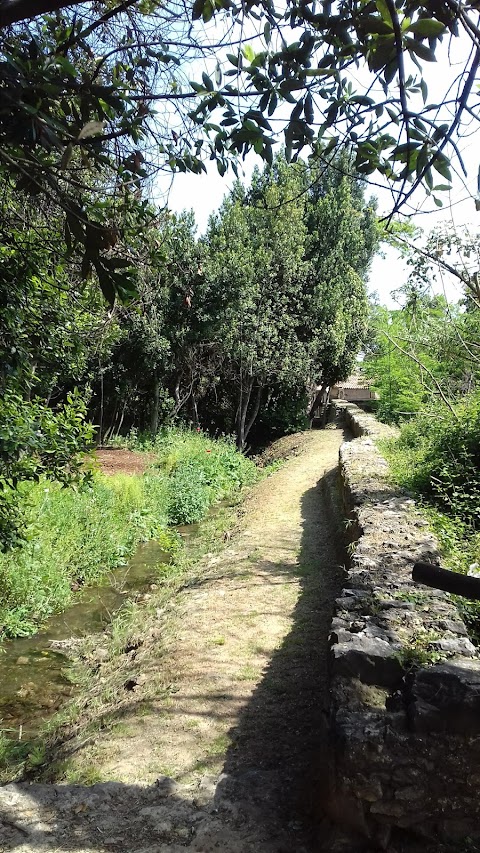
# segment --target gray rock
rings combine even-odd
[[[369,637],[364,634],[354,634],[349,642],[340,643],[333,647],[333,671],[335,675],[356,677],[363,683],[389,687],[397,686],[403,675],[403,670],[396,649],[388,642],[379,638]]]
[[[412,700],[409,707],[409,713],[414,730],[418,732],[442,732],[454,734],[473,735],[480,735],[480,662],[463,660],[440,664],[419,670],[414,677],[411,689]]]
[[[432,641],[430,645],[433,647],[452,655],[463,655],[467,657],[473,657],[476,655],[476,651],[475,647],[468,638],[464,637],[459,638],[446,638]]]

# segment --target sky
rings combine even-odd
[[[475,200],[480,162],[480,129],[460,139],[459,147],[468,173],[467,177],[454,172],[451,192],[439,194],[444,202],[443,208],[437,208],[420,189],[412,199],[417,213],[409,212],[409,220],[427,234],[440,224],[452,229],[466,226],[472,232],[480,231],[480,212],[476,212]],[[162,191],[168,199],[168,207],[176,213],[186,209],[194,209],[199,235],[205,231],[209,216],[216,211],[235,180],[233,173],[229,170],[223,179],[218,173],[215,163],[209,163],[207,175],[174,174],[171,186],[164,185]],[[377,292],[380,303],[391,308],[400,307],[394,293],[407,281],[408,269],[398,252],[388,246],[372,263],[368,285],[370,292]],[[459,73],[463,66],[469,43],[455,38],[452,44],[445,44],[438,52],[438,61],[434,63],[424,63],[424,78],[428,86],[430,103],[438,102],[452,77],[452,73]],[[444,292],[450,300],[455,301],[462,296],[455,279],[446,278],[435,286],[437,292]],[[371,192],[377,199],[379,213],[388,213],[392,203],[389,191],[374,187]],[[262,160],[252,153],[245,160],[243,181],[248,184],[255,164],[263,166]],[[194,74],[192,68],[192,80],[201,75]],[[378,175],[372,175],[375,181],[379,180]],[[363,82],[357,77],[357,84]]]

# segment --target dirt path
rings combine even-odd
[[[312,816],[320,814],[325,755],[325,718],[328,702],[326,671],[328,633],[332,604],[341,578],[341,535],[322,495],[336,468],[341,431],[310,432],[298,455],[256,488],[246,505],[242,524],[220,555],[209,560],[198,580],[180,595],[175,613],[175,630],[149,667],[168,673],[169,688],[142,709],[133,702],[110,733],[76,757],[79,769],[93,766],[102,779],[114,780],[94,785],[9,785],[0,790],[0,850],[22,853],[81,851],[85,853],[175,853],[187,847],[198,853],[311,853],[322,848]]]

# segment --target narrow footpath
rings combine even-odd
[[[327,640],[333,603],[341,583],[343,562],[341,524],[324,495],[334,488],[342,432],[336,428],[308,433],[301,442],[298,454],[255,488],[246,503],[237,529],[227,536],[223,552],[206,560],[196,579],[177,596],[171,630],[149,662],[148,679],[161,670],[168,687],[143,707],[133,701],[123,710],[116,724],[73,757],[80,771],[92,766],[101,782],[90,786],[79,784],[10,784],[0,789],[0,850],[21,853],[178,853],[187,847],[196,853],[308,853],[328,849],[318,818],[321,814],[326,756],[325,728],[328,705]]]

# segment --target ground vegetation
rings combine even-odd
[[[236,451],[232,441],[212,439],[203,433],[175,428],[163,431],[154,439],[137,446],[144,458],[145,473],[116,473],[107,476],[97,469],[93,458],[90,462],[93,467],[89,480],[76,490],[62,488],[61,483],[40,477],[37,483],[22,482],[17,488],[24,521],[24,540],[22,545],[0,554],[0,634],[5,637],[28,635],[38,629],[48,616],[63,609],[74,600],[84,586],[104,579],[112,570],[126,562],[139,542],[155,538],[168,551],[174,551],[181,545],[174,526],[200,521],[214,503],[241,489],[256,478],[255,465]]]

